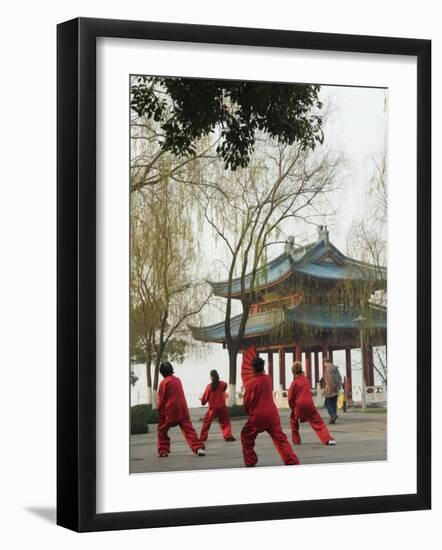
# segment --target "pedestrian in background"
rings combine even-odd
[[[334,365],[331,359],[327,358],[323,360],[323,373],[324,385],[323,394],[325,398],[324,404],[330,417],[329,423],[334,424],[338,418],[337,411],[337,401],[339,393],[339,389],[342,382],[342,378],[339,371],[338,367]]]

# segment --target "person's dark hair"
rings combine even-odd
[[[255,357],[252,361],[252,367],[254,371],[254,372],[259,373],[264,371],[264,360],[260,357]]]
[[[165,377],[172,375],[174,372],[173,368],[170,362],[164,362],[162,363],[161,364],[159,370],[162,376]]]
[[[302,374],[303,370],[302,367],[302,363],[299,361],[295,361],[293,364],[292,368],[293,372],[295,375],[299,375]]]
[[[210,375],[212,379],[211,387],[214,392],[220,384],[220,380],[218,372],[215,370],[211,370],[210,373]]]

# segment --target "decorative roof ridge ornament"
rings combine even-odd
[[[289,235],[287,239],[284,246],[284,251],[287,255],[291,256],[293,253],[295,249],[294,241],[294,237],[293,235]]]
[[[329,231],[325,228],[328,226],[318,226],[318,240],[303,248],[304,254],[295,262],[297,266],[308,264],[308,263],[319,264],[327,262],[332,262],[341,267],[348,259],[329,239]]]
[[[317,242],[322,242],[327,245],[329,244],[329,232],[326,225],[318,225],[317,228],[318,233],[318,237]]]

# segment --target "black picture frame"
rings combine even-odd
[[[431,40],[334,34],[148,22],[79,18],[57,25],[58,58],[57,63],[57,139],[58,179],[57,307],[57,524],[78,532],[311,517],[430,509],[431,504],[431,335],[430,285],[431,271],[431,117]],[[220,44],[293,48],[330,51],[403,55],[417,58],[417,344],[417,492],[413,494],[235,505],[109,513],[96,513],[96,251],[96,37],[110,37]]]

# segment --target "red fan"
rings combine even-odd
[[[251,346],[246,350],[243,356],[241,371],[241,375],[244,388],[247,389],[247,388],[253,377],[252,361],[257,355],[255,347]]]

